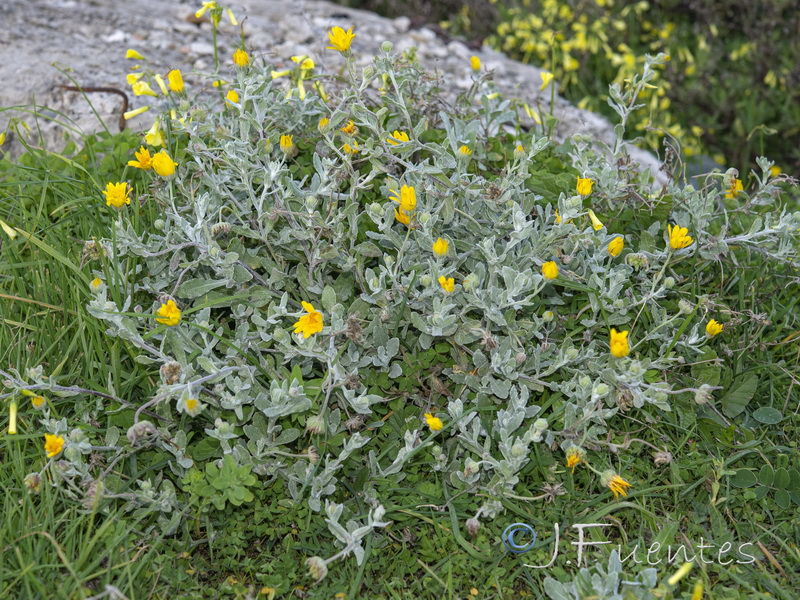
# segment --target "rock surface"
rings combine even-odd
[[[85,132],[101,129],[100,116],[111,132],[118,130],[123,98],[111,93],[92,93],[87,95],[98,115],[80,93],[59,88],[64,85],[118,88],[129,96],[131,109],[146,104],[141,97],[133,97],[124,77],[135,62],[124,57],[128,47],[141,52],[162,75],[172,68],[180,68],[188,85],[193,83],[192,71],[207,72],[214,68],[210,22],[193,17],[201,2],[142,0],[122,3],[111,0],[4,0],[0,37],[0,101],[0,131],[5,131],[11,119],[22,119],[33,126],[32,103],[40,115],[38,124],[48,148],[57,149],[63,145],[64,131]],[[280,69],[293,55],[309,54],[323,71],[336,71],[342,60],[338,53],[326,49],[328,29],[333,26],[354,27],[353,50],[361,66],[370,62],[384,40],[392,41],[396,52],[415,46],[421,63],[430,70],[441,74],[447,93],[454,96],[472,86],[469,56],[477,55],[487,70],[492,71],[497,88],[508,97],[517,97],[535,107],[541,82],[539,69],[512,60],[487,48],[474,52],[458,41],[445,42],[429,29],[410,30],[408,17],[393,20],[319,0],[233,0],[230,5],[241,26],[236,28],[223,16],[219,46],[224,69],[243,32],[248,52]],[[611,123],[604,117],[579,109],[557,96],[554,111],[559,120],[555,135],[559,140],[581,132],[609,144],[614,138]],[[665,180],[658,161],[651,153],[628,146],[632,159],[643,167],[649,167],[659,183]],[[128,126],[141,129],[151,124],[153,118],[145,115],[129,122]],[[4,150],[20,151],[11,134]],[[550,106],[548,89],[540,104]]]

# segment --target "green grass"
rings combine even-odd
[[[388,535],[368,537],[363,565],[351,559],[330,566],[330,575],[318,585],[313,585],[302,562],[311,555],[330,556],[337,550],[327,529],[305,506],[287,508],[281,483],[257,489],[255,501],[234,510],[193,515],[171,536],[162,535],[160,522],[127,509],[125,498],[108,499],[93,508],[79,485],[51,485],[55,470],[46,468],[40,494],[27,493],[23,477],[46,466],[38,414],[25,399],[20,404],[19,436],[0,435],[0,487],[5,490],[0,530],[0,598],[114,598],[110,586],[128,598],[252,598],[264,587],[277,588],[277,598],[297,597],[328,598],[343,592],[350,598],[420,599],[466,598],[473,586],[482,598],[543,597],[544,574],[566,581],[575,574],[561,559],[551,570],[531,571],[524,564],[548,564],[552,550],[552,523],[560,523],[565,536],[571,523],[608,522],[607,537],[647,544],[662,530],[679,532],[695,543],[712,532],[717,541],[758,542],[756,566],[698,565],[671,598],[691,597],[691,582],[704,581],[708,598],[794,598],[800,563],[796,507],[780,508],[773,485],[760,500],[753,497],[759,487],[742,473],[795,467],[798,448],[798,385],[793,382],[800,357],[800,327],[790,271],[762,272],[754,256],[735,277],[718,279],[716,273],[695,272],[695,292],[717,294],[721,301],[770,316],[754,337],[737,328],[724,342],[732,351],[728,367],[718,375],[726,388],[738,376],[755,372],[760,382],[755,403],[777,409],[782,419],[774,425],[733,419],[728,427],[709,411],[696,414],[690,397],[675,396],[675,408],[654,426],[631,415],[609,442],[622,445],[628,437],[672,450],[674,461],[665,468],[653,468],[650,448],[635,440],[614,466],[636,485],[624,502],[609,503],[607,494],[571,494],[597,488],[595,477],[584,470],[567,476],[560,459],[541,446],[522,474],[521,499],[505,501],[506,514],[485,521],[476,539],[468,537],[463,525],[483,499],[457,494],[423,460],[398,490],[391,482],[375,482],[380,496],[387,498]],[[40,365],[61,384],[105,393],[112,384],[117,397],[137,407],[149,398],[158,381],[157,368],[134,362],[135,352],[122,341],[106,337],[103,326],[85,311],[92,271],[111,268],[104,260],[83,260],[83,241],[108,237],[113,221],[99,194],[106,181],[118,181],[136,140],[130,133],[111,137],[89,136],[84,149],[70,160],[34,149],[16,165],[0,160],[0,218],[20,231],[12,241],[4,233],[0,264],[0,369],[24,371]],[[111,426],[123,427],[133,410],[85,392],[71,397],[50,396],[52,416],[102,438]],[[511,556],[503,549],[499,535],[513,521],[534,522],[542,543],[527,555]],[[142,474],[133,454],[114,465],[110,476],[130,484]],[[399,415],[375,436],[378,443],[393,444],[403,425]],[[564,479],[567,494],[549,502],[540,497],[542,485]],[[157,208],[148,203],[136,225],[144,227],[155,219]],[[362,472],[347,472],[342,485],[364,476]],[[660,568],[660,575],[669,576],[679,565]],[[624,567],[634,574],[643,567],[628,562]],[[98,448],[96,460],[108,460]]]

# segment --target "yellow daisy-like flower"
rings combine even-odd
[[[294,325],[294,334],[301,333],[306,339],[313,334],[320,332],[323,328],[323,318],[322,313],[316,310],[312,304],[303,301],[301,302],[303,309],[307,311],[307,314],[299,318]]]
[[[105,196],[107,205],[119,208],[126,204],[130,204],[129,194],[131,190],[129,187],[127,182],[115,183],[109,182],[106,189],[102,192]]]
[[[64,438],[58,435],[49,434],[45,434],[45,444],[44,448],[46,452],[46,457],[51,458],[57,456],[63,450],[64,442]]]
[[[542,274],[546,279],[551,280],[557,278],[559,273],[559,269],[557,264],[553,261],[548,261],[542,264]]]
[[[132,89],[135,96],[146,95],[157,97],[158,95],[150,86],[148,82],[144,81],[137,81],[132,85]]]
[[[706,325],[705,330],[709,337],[713,337],[723,332],[724,328],[722,324],[715,320],[711,318]]]
[[[331,49],[341,52],[345,52],[349,50],[352,42],[356,34],[352,33],[353,28],[351,27],[346,31],[342,28],[337,26],[331,29],[328,34],[331,45],[326,48]]]
[[[347,154],[357,154],[359,151],[358,142],[354,141],[352,146],[346,142],[343,146],[343,151]]]
[[[449,245],[448,241],[440,237],[439,237],[433,245],[432,248],[434,253],[438,256],[442,257],[446,255],[449,249]]]
[[[156,319],[157,322],[170,326],[176,326],[180,322],[182,313],[173,300],[169,299],[166,304],[161,304],[156,313],[158,316]]]
[[[613,327],[610,331],[610,342],[609,340],[611,354],[615,357],[620,358],[627,356],[630,352],[630,347],[628,337],[629,330],[618,332]]]
[[[386,141],[392,145],[396,145],[402,142],[408,142],[409,138],[408,134],[402,131],[396,130],[390,136]]]
[[[400,204],[400,208],[407,213],[411,213],[415,210],[417,201],[416,196],[415,189],[413,186],[403,185],[399,193],[392,190],[393,195],[389,197],[390,199]]]
[[[184,83],[181,71],[177,69],[172,69],[174,70],[169,71],[167,75],[170,90],[176,93],[181,93],[184,89]]]
[[[769,169],[772,177],[776,177],[782,173],[782,168],[776,165],[774,165]]]
[[[593,229],[597,231],[603,228],[604,224],[599,220],[593,210],[589,209],[588,211],[588,215],[592,223]]]
[[[394,212],[396,220],[407,226],[410,226],[411,219],[411,215],[406,214],[402,209],[399,212],[396,208]]]
[[[152,168],[152,159],[149,150],[143,146],[141,146],[138,151],[134,152],[136,160],[128,161],[128,165],[143,170],[148,170]]]
[[[318,126],[318,130],[322,133],[323,133],[328,129],[329,125],[330,122],[328,118],[324,117],[319,119]]]
[[[233,60],[234,64],[238,67],[245,67],[250,63],[250,58],[247,52],[239,48],[234,52],[233,56]]]
[[[601,476],[601,484],[606,487],[607,487],[614,493],[615,499],[618,499],[620,495],[626,498],[627,494],[627,488],[632,487],[632,485],[612,470],[606,470]]]
[[[437,417],[430,413],[425,413],[424,416],[427,426],[433,431],[439,431],[443,428],[443,424],[441,419]]]
[[[624,247],[624,238],[621,236],[616,236],[608,245],[608,251],[611,256],[615,257],[620,254]]]
[[[228,91],[226,95],[226,99],[233,104],[238,104],[239,102],[239,95],[237,91],[232,89]]]
[[[455,282],[454,278],[447,278],[441,275],[438,280],[438,281],[445,292],[450,293],[454,291]]]
[[[102,280],[98,277],[97,277],[90,282],[90,289],[93,291],[100,291],[104,284]]]
[[[578,178],[576,188],[577,193],[583,196],[589,196],[592,192],[593,184],[593,180],[589,178]]]
[[[31,402],[35,409],[41,409],[46,403],[45,397],[40,395],[36,395],[31,397]]]
[[[738,179],[734,179],[731,185],[726,194],[726,198],[731,199],[735,198],[735,197],[739,192],[743,191],[743,184],[741,180],[737,178]]]
[[[183,404],[183,409],[185,413],[192,417],[197,416],[203,410],[205,406],[198,399],[194,398],[187,398]]]
[[[541,72],[542,84],[540,88],[540,91],[544,90],[550,83],[554,78],[554,74],[550,72],[544,71]]]
[[[668,225],[668,231],[670,242],[670,247],[673,249],[681,249],[693,244],[693,238],[688,235],[688,228],[677,226]]]
[[[576,466],[583,462],[585,462],[586,454],[585,450],[579,446],[571,445],[566,452],[566,467],[571,468],[573,473]]]
[[[177,165],[165,150],[162,150],[151,158],[151,162],[153,169],[159,176],[166,177],[174,174]]]
[[[349,120],[349,122],[344,126],[340,128],[340,131],[345,134],[350,136],[354,136],[358,130],[353,120]]]
[[[294,149],[293,136],[291,135],[281,135],[280,140],[280,147],[283,152],[287,154],[291,153]]]
[[[469,156],[472,154],[472,150],[467,146],[466,145],[462,145],[459,149],[458,151],[460,155],[465,156]]]
[[[479,71],[481,68],[481,62],[480,58],[476,56],[472,56],[470,59],[470,64],[473,71]]]

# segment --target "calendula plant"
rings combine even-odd
[[[110,466],[100,468],[85,458],[92,445],[78,434],[68,439],[56,472],[100,509],[121,497],[137,516],[153,513],[165,535],[200,513],[249,504],[268,485],[281,509],[308,508],[342,548],[330,558],[310,557],[307,567],[318,581],[335,558],[364,555],[361,539],[389,525],[393,515],[383,507],[396,487],[421,468],[440,479],[445,491],[474,497],[470,532],[505,511],[508,500],[528,497],[520,482],[547,454],[582,447],[566,464],[575,472],[574,494],[634,495],[637,478],[609,465],[613,456],[625,463],[628,444],[609,442],[624,425],[625,415],[651,421],[677,405],[725,420],[745,411],[715,397],[722,381],[689,365],[727,355],[726,331],[762,326],[739,306],[723,306],[691,278],[698,270],[711,279],[747,263],[796,266],[798,215],[780,207],[783,179],[775,179],[765,158],[755,188],[738,189],[735,172],[709,174],[699,187],[671,183],[660,189],[628,160],[622,141],[628,119],[665,56],[645,57],[643,71],[610,90],[611,105],[620,117],[615,144],[606,148],[580,135],[559,146],[544,134],[521,130],[514,105],[479,76],[472,91],[453,107],[437,109],[436,83],[409,54],[394,54],[389,42],[360,74],[354,67],[358,28],[331,30],[328,50],[343,74],[321,90],[313,57],[302,56],[289,87],[309,83],[293,95],[271,66],[239,49],[233,58],[224,94],[185,90],[160,113],[168,169],[153,173],[142,150],[130,158],[140,183],[133,188],[112,181],[96,203],[115,217],[106,239],[90,241],[88,312],[152,374],[150,395],[129,409],[124,437],[116,424],[95,452],[111,452]],[[6,378],[5,388],[53,393],[66,391],[40,372]],[[113,464],[136,455],[140,476],[135,485],[113,475]],[[107,402],[128,406],[110,376],[93,415]],[[563,493],[561,482],[550,478],[546,494],[551,499]],[[138,212],[146,201],[158,207],[152,220]],[[43,419],[50,434],[67,428]],[[591,473],[608,473],[614,478],[598,483]],[[219,81],[217,70],[207,75],[209,88]]]

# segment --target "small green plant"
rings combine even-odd
[[[255,497],[250,489],[257,484],[258,480],[256,476],[251,473],[251,467],[246,465],[238,466],[230,455],[225,455],[221,462],[221,466],[217,466],[214,462],[206,463],[204,472],[194,468],[190,469],[183,481],[186,490],[190,495],[193,504],[198,504],[202,510],[203,505],[210,502],[217,510],[224,510],[227,503],[237,507],[245,503],[253,501]]]

